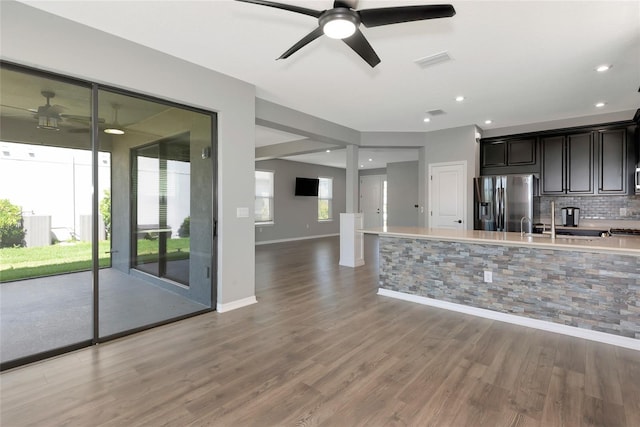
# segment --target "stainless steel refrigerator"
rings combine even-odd
[[[505,175],[503,176],[483,176],[474,178],[474,229],[479,230],[520,232],[520,225],[523,217],[527,218],[523,223],[524,232],[532,232],[532,226],[534,211],[534,195],[536,180],[535,175]]]

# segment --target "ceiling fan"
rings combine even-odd
[[[105,119],[101,118],[98,119],[99,128],[105,133],[113,135],[124,135],[127,125],[123,125],[118,122],[118,112],[122,106],[112,102],[111,107],[113,110],[113,122],[107,123]],[[91,117],[79,116],[70,116],[64,115],[65,118],[68,117],[73,121],[84,125],[84,127],[76,128],[70,130],[71,133],[90,133],[90,124]]]
[[[42,91],[41,93],[46,99],[46,104],[37,108],[35,116],[38,120],[38,128],[49,130],[59,130],[58,123],[62,118],[61,113],[67,108],[59,105],[50,105],[50,99],[55,97],[55,93],[52,91]]]
[[[235,0],[242,2],[272,7],[306,15],[318,18],[318,27],[295,44],[277,59],[285,59],[312,41],[324,34],[331,38],[341,39],[368,63],[371,67],[375,67],[381,61],[358,27],[361,23],[366,27],[371,27],[422,20],[450,17],[454,16],[456,12],[452,5],[445,4],[435,5],[404,6],[355,10],[358,0],[335,0],[332,9],[320,11],[298,6],[285,4],[264,0]]]

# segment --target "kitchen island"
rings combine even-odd
[[[605,237],[581,238],[552,237],[540,235],[521,235],[517,233],[464,230],[435,229],[408,227],[385,227],[359,231],[379,235],[379,294],[519,324],[610,343],[640,350],[640,238]]]

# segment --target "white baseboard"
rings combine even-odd
[[[255,296],[251,296],[246,298],[222,304],[221,302],[216,305],[216,311],[220,313],[228,312],[233,310],[257,303],[257,300]]]
[[[557,333],[613,345],[630,349],[640,351],[640,340],[566,325],[509,314],[434,299],[380,288],[378,288],[378,295],[385,296],[421,304],[445,309],[485,318]]]
[[[332,234],[308,236],[292,238],[273,240],[256,242],[255,244],[256,246],[261,245],[276,243],[295,241],[312,239],[323,238],[328,237],[339,236],[339,233],[335,233],[333,234]]]
[[[356,259],[355,261],[351,260],[344,260],[340,259],[339,261],[339,265],[341,266],[354,267],[358,267],[364,265],[365,265],[365,263],[363,259]]]

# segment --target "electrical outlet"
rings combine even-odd
[[[492,283],[492,272],[490,271],[484,271],[484,282],[487,283]]]

